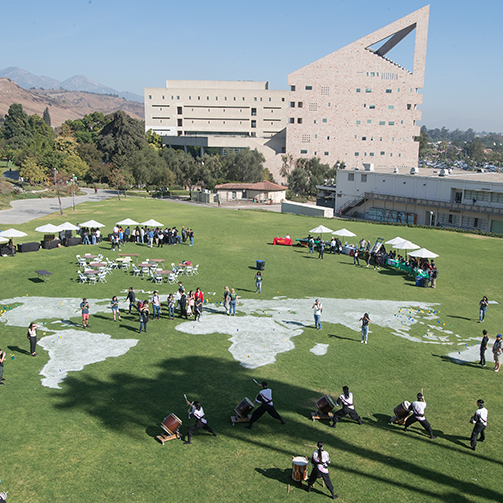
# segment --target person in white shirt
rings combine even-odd
[[[477,440],[481,442],[485,440],[485,429],[487,425],[488,411],[485,407],[484,400],[480,399],[477,402],[478,409],[471,418],[470,422],[474,424],[473,430],[471,435],[470,444],[472,450],[475,451],[477,443]]]
[[[427,405],[425,401],[424,397],[422,393],[417,393],[417,401],[412,402],[408,410],[413,412],[406,420],[404,426],[404,432],[406,432],[409,426],[411,426],[414,422],[418,421],[421,425],[430,435],[430,439],[436,439],[437,437],[433,435],[433,432],[431,426],[425,417],[424,412]]]
[[[335,413],[333,417],[333,422],[331,426],[333,428],[335,428],[338,421],[347,414],[361,425],[363,423],[360,417],[357,413],[354,407],[353,394],[349,390],[348,386],[343,386],[343,393],[338,398],[336,402],[337,405],[342,405],[342,408]]]
[[[255,399],[255,403],[259,403],[261,404],[253,413],[249,423],[245,428],[247,429],[251,429],[254,422],[255,422],[266,412],[274,418],[280,420],[284,426],[285,422],[276,410],[273,405],[272,396],[272,391],[268,387],[267,382],[263,381],[259,386],[263,388],[258,394]]]
[[[314,310],[315,328],[319,330],[322,330],[321,323],[322,303],[317,299],[316,299],[314,304],[312,307]]]
[[[335,499],[339,496],[334,493],[333,486],[329,477],[328,464],[330,464],[330,459],[329,454],[324,450],[324,444],[321,442],[317,442],[318,450],[315,450],[312,457],[312,461],[313,469],[310,476],[308,483],[307,491],[311,492],[312,485],[316,482],[316,479],[321,477],[324,481],[326,486],[330,491],[332,495],[332,499]]]
[[[160,298],[157,291],[154,291],[154,293],[151,299],[151,302],[153,306],[153,319],[154,321],[157,315],[157,319],[160,319],[161,309],[161,307]]]
[[[207,421],[204,417],[204,411],[199,401],[194,401],[192,405],[187,399],[186,401],[189,406],[189,418],[195,418],[196,421],[194,425],[190,427],[187,433],[187,441],[184,442],[184,444],[191,444],[191,438],[193,434],[201,428],[211,433],[215,437],[218,435],[208,426]]]

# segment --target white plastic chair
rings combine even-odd
[[[87,283],[88,281],[88,277],[84,275],[81,271],[77,271],[77,272],[79,276],[79,283]]]
[[[137,265],[132,264],[133,270],[133,274],[136,278],[137,277],[140,275],[142,271],[137,267],[135,266]]]
[[[185,274],[188,276],[192,276],[193,274],[193,267],[191,266],[186,266],[185,269]]]
[[[105,272],[101,272],[96,275],[97,277],[99,282],[103,283],[107,283],[106,278],[106,274]]]
[[[192,273],[193,275],[197,275],[199,274],[198,271],[199,264],[197,264],[193,269]]]

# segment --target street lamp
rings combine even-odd
[[[71,183],[72,197],[72,201],[73,211],[75,211],[75,203],[74,199],[75,191],[75,183],[77,179],[77,177],[72,174]]]

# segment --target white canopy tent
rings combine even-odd
[[[405,239],[398,236],[390,240],[385,242],[385,244],[388,244],[393,245],[398,244],[401,242],[407,241]]]
[[[16,229],[11,228],[0,232],[0,237],[5,237],[9,238],[18,237],[22,237],[27,236],[27,234],[21,231],[16,230]]]
[[[422,249],[415,250],[409,253],[409,257],[410,256],[421,258],[437,258],[439,255],[432,252],[425,248],[420,248]]]
[[[52,224],[45,224],[47,225],[40,226],[34,229],[37,233],[38,232],[46,234],[54,234],[60,230],[59,227]]]
[[[80,227],[97,228],[105,227],[105,225],[100,223],[95,220],[92,219],[92,220],[87,221],[79,224]]]
[[[150,227],[163,227],[163,224],[153,219],[151,219],[141,223],[140,225],[142,225]]]
[[[345,228],[342,228],[342,229],[332,232],[333,235],[344,237],[353,237],[357,235],[350,231]]]
[[[79,227],[69,222],[65,222],[57,227],[58,231],[67,231],[65,230],[75,231],[79,230]]]
[[[117,221],[117,225],[124,225],[128,226],[135,225],[140,225],[139,223],[129,218],[126,219],[118,222]]]

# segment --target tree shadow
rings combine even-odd
[[[277,420],[267,415],[262,417],[250,432],[239,425],[233,427],[229,419],[234,413],[234,408],[246,395],[255,395],[258,389],[251,381],[251,373],[245,370],[237,372],[238,365],[233,361],[207,356],[188,356],[179,358],[169,357],[157,362],[155,376],[146,377],[133,371],[111,373],[104,378],[96,378],[89,373],[75,374],[65,379],[62,390],[49,391],[54,407],[62,411],[80,411],[101,421],[103,427],[130,437],[140,439],[154,434],[154,428],[171,412],[182,418],[181,434],[185,434],[192,421],[187,421],[184,393],[192,400],[200,400],[212,428],[221,436],[232,438],[236,441],[291,456],[297,454],[287,450],[290,445],[299,443],[299,439],[314,439],[323,441],[335,460],[341,455],[348,453],[392,470],[392,475],[380,476],[365,470],[343,466],[339,469],[354,473],[363,482],[378,481],[383,484],[400,488],[433,500],[451,501],[453,492],[497,502],[503,500],[503,493],[470,481],[461,480],[447,468],[440,472],[419,460],[376,450],[366,445],[357,445],[328,429],[319,430],[318,425],[307,419],[320,393],[307,388],[269,380],[269,385],[276,392],[275,403],[279,413],[286,417],[286,426],[280,426]],[[427,441],[436,449],[453,449],[453,447],[426,439],[423,432],[414,427],[406,436],[412,441]],[[400,481],[401,472],[423,479],[422,485]],[[262,473],[283,482],[288,472],[284,470],[275,470]],[[446,491],[445,496],[427,488],[430,482],[443,486]],[[368,428],[371,418],[365,418],[368,426],[339,423],[340,428]],[[382,428],[387,416],[375,414],[373,423]],[[284,440],[280,446],[269,441],[270,436],[279,434]],[[501,466],[500,461],[487,459]],[[465,455],[472,455],[468,448]],[[155,432],[162,433],[159,426]]]

